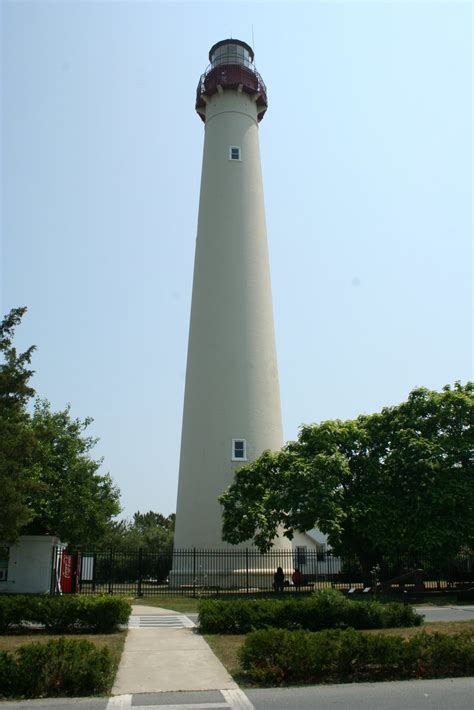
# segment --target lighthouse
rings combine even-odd
[[[254,52],[248,44],[235,38],[216,42],[209,52],[210,64],[199,80],[195,108],[204,125],[204,145],[184,402],[175,538],[175,549],[234,549],[222,540],[222,512],[218,497],[232,482],[235,469],[255,459],[266,449],[277,450],[283,446],[281,414],[259,141],[259,126],[267,109],[267,89],[254,64]],[[291,543],[285,538],[277,538],[274,549],[291,551]]]

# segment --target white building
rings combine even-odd
[[[0,543],[0,593],[49,593],[51,584],[52,565],[55,546],[59,544],[59,539],[53,536],[22,535],[15,544]]]

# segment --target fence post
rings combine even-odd
[[[77,549],[76,552],[72,554],[72,567],[71,592],[76,594],[79,590],[80,579],[81,567],[81,554]]]
[[[193,551],[193,597],[197,596],[196,595],[196,549],[194,546]]]
[[[109,559],[109,578],[108,593],[111,594],[113,593],[112,580],[112,576],[113,556],[113,550],[114,549],[110,548]]]
[[[249,552],[247,547],[246,549],[246,590],[247,596],[249,593]]]
[[[141,547],[139,548],[138,559],[138,586],[137,593],[138,597],[139,597],[143,596],[142,591],[142,564],[143,548]]]
[[[57,567],[58,547],[57,545],[53,546],[52,557],[51,571],[50,588],[50,594],[51,596],[55,595],[57,591],[56,574]]]
[[[96,574],[97,558],[97,554],[95,550],[94,551],[92,555],[92,583],[91,587],[93,592],[97,591],[96,590]]]

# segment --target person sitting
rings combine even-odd
[[[274,580],[273,587],[276,592],[282,592],[284,587],[285,579],[284,573],[281,567],[278,567],[274,575]]]
[[[295,568],[293,573],[292,576],[292,580],[295,587],[298,588],[303,584],[304,580],[304,578],[301,572],[298,568]]]

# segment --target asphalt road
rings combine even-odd
[[[238,691],[238,696],[234,699],[224,696],[225,691],[147,694],[120,697],[109,700],[105,698],[63,699],[51,699],[0,703],[0,710],[124,710],[128,708],[144,710],[237,710],[426,710],[472,710],[474,695],[474,678],[458,678],[452,679],[350,684],[255,690]]]
[[[256,710],[330,710],[471,710],[474,706],[474,678],[423,681],[409,681],[332,685],[301,688],[248,690],[246,694]]]
[[[0,702],[0,706],[1,710],[106,710],[109,701],[108,698],[95,698],[67,699],[63,698],[59,699],[48,698],[43,700],[13,701]]]
[[[474,620],[474,605],[469,606],[455,606],[427,607],[416,607],[416,611],[424,616],[426,622],[445,621],[461,621]]]

